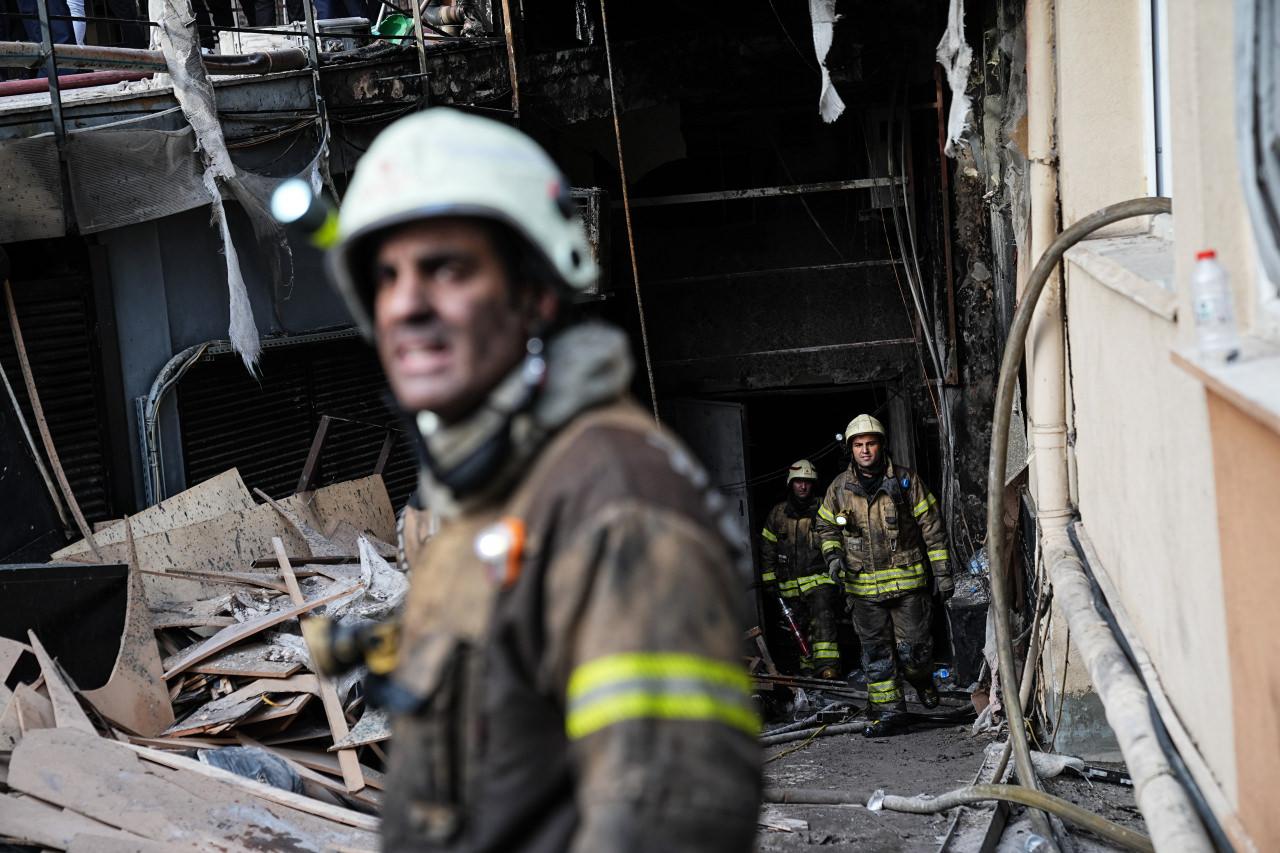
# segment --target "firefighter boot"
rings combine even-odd
[[[883,711],[879,718],[869,721],[863,731],[863,737],[870,738],[886,737],[907,732],[908,727],[906,715],[902,712],[892,711]]]
[[[917,688],[918,699],[923,706],[928,709],[935,709],[940,703],[940,697],[936,688],[931,685],[919,688]]]

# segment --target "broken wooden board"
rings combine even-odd
[[[268,505],[256,505],[251,509],[229,512],[211,519],[158,534],[136,538],[140,569],[165,572],[172,568],[214,572],[239,569],[249,565],[255,559],[272,551],[270,541],[273,536],[283,536],[291,548],[307,554],[307,543]],[[111,555],[123,546],[113,545],[104,550]]]
[[[293,697],[286,702],[267,707],[258,711],[241,722],[246,726],[254,725],[281,720],[288,720],[298,715],[311,700],[313,694],[300,694]]]
[[[226,513],[252,509],[256,506],[237,469],[233,468],[146,509],[131,518],[133,536],[141,538],[215,518]],[[110,524],[94,536],[100,548],[123,543],[126,537],[124,523],[120,521]],[[71,544],[50,556],[55,561],[90,552],[87,543],[82,541]]]
[[[344,520],[362,533],[367,532],[387,543],[396,541],[396,516],[381,475],[374,475],[370,477],[333,484],[305,495],[296,495],[282,502],[286,507],[295,502],[302,502],[309,506],[321,523],[320,530],[332,530]]]
[[[37,729],[56,727],[52,704],[49,699],[35,690],[31,685],[20,683],[14,690],[11,703],[15,711],[23,735]]]
[[[190,666],[204,660],[225,649],[266,629],[296,617],[330,601],[336,600],[350,594],[358,587],[344,587],[335,591],[331,591],[305,603],[277,612],[267,614],[258,619],[225,628],[206,640],[182,652],[178,660],[168,667],[163,677],[166,681]]]
[[[123,838],[90,833],[82,833],[75,836],[66,848],[66,853],[165,853],[175,848],[170,845],[133,837]]]
[[[163,737],[179,737],[196,734],[235,724],[253,715],[266,701],[266,695],[276,693],[315,693],[319,691],[318,681],[314,675],[298,675],[287,679],[259,679],[227,695],[207,703],[180,721],[175,723],[164,732]]]
[[[115,663],[106,684],[99,688],[82,692],[83,696],[105,717],[113,723],[141,735],[155,735],[173,723],[174,715],[162,675],[163,671],[153,625],[133,547],[132,520],[125,518],[126,541],[129,546],[128,600],[123,634]]]
[[[171,754],[124,744],[73,730],[57,729],[31,732],[15,748],[10,765],[9,786],[17,790],[145,838],[178,846],[200,845],[200,849],[243,851],[282,848],[319,850],[340,847],[375,849],[377,822],[363,815],[329,806]],[[156,764],[183,772],[165,771]]]
[[[73,811],[66,811],[54,805],[29,797],[20,798],[12,795],[0,795],[0,836],[22,843],[60,850],[68,849],[77,835],[91,834],[100,838],[132,842],[144,840],[139,837],[119,830]]]
[[[302,665],[299,661],[286,659],[275,660],[271,657],[274,647],[267,643],[253,643],[236,647],[189,667],[189,671],[193,673],[234,677],[257,678],[286,678],[299,670]],[[177,659],[177,655],[165,660],[166,666]]]
[[[64,679],[61,672],[39,641],[33,631],[28,631],[28,638],[39,663],[52,706],[54,719],[58,727],[79,729],[96,736],[96,730],[79,704],[75,692]]]
[[[323,676],[320,680],[320,696],[326,716],[336,742],[347,736],[349,731],[342,705],[331,679]],[[366,787],[354,749],[342,749],[338,754],[344,782],[349,792],[354,793]],[[273,544],[281,573],[288,588],[290,597],[296,605],[302,604],[304,600],[291,566],[283,541],[275,537]],[[308,649],[313,661],[316,656]]]
[[[334,755],[326,752],[270,745],[269,749],[283,758],[314,770],[321,771],[337,776],[341,776],[341,769],[338,761]],[[362,772],[369,786],[381,790],[385,790],[385,775],[366,766],[361,765]]]
[[[367,708],[361,718],[351,729],[347,736],[335,742],[331,750],[357,747],[383,741],[389,740],[391,736],[390,722],[384,710],[374,708]]]
[[[0,714],[0,752],[5,752],[11,750],[16,742],[22,738],[22,729],[18,714],[18,700],[11,694],[3,710]]]

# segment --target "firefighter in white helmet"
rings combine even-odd
[[[442,527],[429,539],[408,523],[403,546],[412,579],[402,616],[400,655],[394,674],[393,738],[383,814],[384,849],[400,851],[738,851],[752,847],[759,801],[758,723],[740,653],[742,590],[749,568],[704,473],[683,446],[627,397],[632,367],[624,333],[597,322],[567,323],[564,303],[596,281],[597,268],[562,174],[531,138],[500,123],[447,109],[433,109],[399,120],[378,137],[358,164],[340,212],[331,270],[360,328],[373,342],[420,452],[419,495]]]
[[[837,634],[840,591],[835,581],[828,575],[816,526],[818,503],[817,470],[809,460],[802,459],[790,466],[787,475],[788,498],[772,507],[761,534],[761,584],[766,593],[779,595],[794,613],[798,629],[807,632],[805,640],[810,654],[801,656],[800,667],[802,674],[816,674],[822,678],[836,678],[839,673],[840,657]]]
[[[884,426],[874,417],[865,413],[851,420],[844,433],[851,459],[849,467],[830,484],[818,512],[818,529],[831,577],[842,582],[862,648],[863,664],[867,676],[871,722],[863,733],[870,737],[893,733],[903,729],[905,705],[901,679],[911,684],[926,707],[936,707],[940,699],[932,682],[931,585],[939,594],[948,598],[954,589],[945,531],[935,497],[913,471],[887,458]]]

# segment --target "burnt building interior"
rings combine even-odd
[[[312,168],[322,158],[339,197],[355,161],[380,129],[412,109],[444,104],[512,121],[540,140],[579,189],[605,274],[598,293],[580,309],[624,326],[635,344],[635,393],[700,454],[753,542],[765,512],[784,495],[786,467],[802,456],[813,460],[826,483],[846,462],[837,436],[856,413],[870,412],[887,423],[892,457],[917,469],[943,501],[957,564],[972,556],[985,500],[985,451],[1002,300],[993,285],[979,169],[942,153],[952,93],[934,53],[947,21],[946,4],[839,2],[829,53],[819,62],[808,8],[766,0],[682,7],[675,19],[638,4],[598,4],[558,0],[527,8],[505,40],[499,3],[463,4],[484,24],[469,36],[439,39],[421,57],[410,47],[377,42],[326,55],[313,77],[307,70],[219,83],[218,114],[235,164],[265,184]],[[326,281],[321,254],[293,234],[284,274],[269,250],[239,252],[264,350],[252,374],[227,342],[228,308],[221,245],[204,207],[151,201],[144,153],[109,164],[113,186],[130,188],[110,205],[72,198],[66,236],[32,239],[28,221],[4,229],[14,295],[54,438],[89,522],[119,517],[235,465],[248,484],[276,497],[292,493],[322,419],[330,431],[317,475],[325,483],[381,470],[397,507],[414,489],[413,456],[371,350],[360,340]],[[124,97],[107,102],[67,101],[62,118],[73,141],[89,140],[95,128],[181,132],[183,117],[154,98]],[[46,512],[0,545],[10,558],[39,558],[61,534]],[[0,136],[17,139],[51,127],[46,103],[0,109]],[[970,9],[968,41],[983,45],[1005,11]],[[234,201],[226,202],[231,233],[253,245],[253,225]],[[843,110],[823,118],[824,69]],[[10,337],[2,334],[0,357],[10,377],[19,375]],[[1007,60],[988,64],[994,79],[969,82],[987,95]],[[940,650],[950,644],[939,617]]]

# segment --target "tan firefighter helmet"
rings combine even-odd
[[[796,479],[818,480],[818,475],[815,467],[808,459],[802,459],[791,465],[788,471],[787,482],[789,484]]]
[[[872,415],[866,414],[860,414],[848,424],[844,433],[844,440],[847,442],[860,435],[875,434],[885,437],[886,433],[882,423]]]

